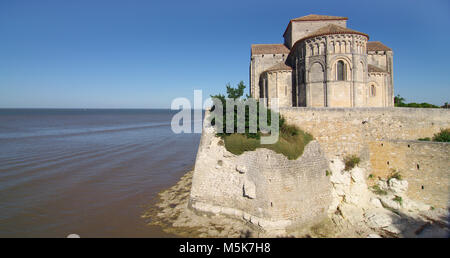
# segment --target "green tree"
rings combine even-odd
[[[246,87],[243,81],[240,81],[237,86],[237,88],[234,88],[228,83],[226,86],[228,97],[228,98],[236,100],[237,99],[242,97],[244,93],[244,90]]]
[[[394,97],[394,102],[395,106],[402,106],[404,103],[405,99],[398,94],[398,95]]]
[[[394,101],[395,107],[402,107],[421,108],[440,108],[440,107],[435,105],[423,102],[424,103],[417,103],[413,102],[409,103],[405,103],[405,98],[401,97],[398,93],[398,95],[394,97]]]
[[[228,83],[226,86],[227,98],[240,101],[244,101],[251,97],[247,94],[245,99],[241,99],[244,93],[246,86],[243,81],[240,81],[235,88]],[[257,100],[256,114],[257,118],[257,133],[249,133],[250,117],[249,108],[247,105],[245,108],[245,133],[246,137],[259,139],[261,135],[259,120],[260,112],[260,104]],[[226,97],[222,94],[217,94],[210,97],[219,99],[222,103],[223,111],[223,121],[221,122],[218,121],[218,126],[221,126],[223,128],[223,132],[225,132],[227,127],[226,120],[227,115],[226,112]],[[237,132],[237,106],[234,106],[234,131]],[[270,126],[272,119],[272,113],[269,108],[264,108],[266,109],[267,121]],[[285,121],[277,112],[276,114],[279,119],[279,124],[280,128],[284,125]],[[216,122],[214,118],[211,122],[214,126]],[[220,134],[220,136],[227,135],[224,133]],[[214,105],[210,111],[214,111]]]

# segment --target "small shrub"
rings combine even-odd
[[[373,174],[369,174],[368,179],[374,179],[375,177]]]
[[[422,141],[427,141],[444,142],[450,142],[450,128],[446,128],[448,129],[441,129],[440,132],[436,133],[432,138],[428,137],[420,138],[417,140]]]
[[[333,173],[328,170],[326,170],[326,176],[331,176],[332,174]]]
[[[377,185],[374,185],[372,188],[372,192],[373,192],[378,195],[387,195],[387,191],[386,191],[382,189]]]
[[[294,126],[285,124],[283,123],[278,141],[273,144],[265,145],[261,144],[259,138],[249,137],[249,135],[236,133],[227,135],[225,134],[221,136],[223,139],[227,150],[236,155],[240,155],[246,151],[253,151],[258,148],[266,148],[272,150],[285,156],[289,159],[292,160],[296,159],[302,155],[305,147],[313,138],[311,135]]]
[[[442,130],[438,133],[434,134],[433,139],[433,141],[438,142],[450,142],[450,128],[446,128],[448,129],[440,129]]]
[[[345,171],[348,171],[352,169],[357,165],[360,163],[360,158],[355,155],[351,155],[344,158],[345,166]]]
[[[387,180],[388,182],[393,178],[397,179],[398,180],[402,180],[402,177],[399,171],[395,170],[391,170],[391,174],[389,176]]]
[[[393,198],[393,201],[395,201],[399,203],[401,206],[402,204],[402,200],[403,202],[402,197],[398,196],[395,196],[395,198]]]

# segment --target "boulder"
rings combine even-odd
[[[402,208],[402,204],[399,202],[394,200],[395,196],[393,195],[384,195],[386,196],[381,196],[380,198],[381,204],[382,202],[383,207],[392,209],[397,210],[401,209]]]
[[[365,214],[365,220],[368,226],[375,229],[384,228],[388,227],[388,226],[392,225],[393,221],[391,216],[388,214],[384,212],[382,212],[378,210],[371,210]]]
[[[382,208],[383,207],[381,202],[380,199],[376,198],[375,199],[374,197],[370,199],[370,204],[371,202],[372,206],[379,208]]]
[[[391,178],[388,182],[389,188],[394,194],[399,195],[405,195],[408,188],[408,182],[405,180],[399,180],[395,178]]]
[[[256,198],[256,188],[255,183],[246,178],[244,179],[243,188],[243,196],[248,198],[252,199]]]

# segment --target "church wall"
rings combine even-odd
[[[310,96],[311,102],[309,106],[314,107],[324,107],[326,103],[325,102],[325,92],[324,87],[325,87],[323,82],[318,82],[320,83],[311,83],[309,84],[310,90]]]
[[[328,107],[351,107],[353,95],[352,91],[353,85],[353,64],[351,50],[351,40],[347,37],[345,42],[347,43],[346,45],[350,44],[350,50],[347,46],[341,48],[336,42],[343,42],[337,37],[330,37],[329,42],[329,47],[327,57],[327,69],[330,71],[327,80]],[[340,82],[337,77],[337,61],[343,61],[345,65],[346,70],[345,71],[346,80]]]
[[[269,99],[270,104],[270,98],[278,98],[278,103],[279,107],[288,107],[292,106],[292,71],[275,71],[273,72],[268,72],[266,76],[267,76],[268,83]]]
[[[269,106],[272,98],[276,98],[278,97],[278,93],[277,86],[278,88],[277,81],[277,73],[267,73],[267,80],[268,86],[267,84],[268,93],[268,97],[267,95]]]
[[[380,107],[386,106],[388,101],[387,102],[388,98],[386,90],[386,85],[387,77],[386,79],[387,74],[381,73],[369,73],[369,81],[367,84],[367,106]],[[372,93],[372,85],[373,87],[374,85],[375,89],[374,96]]]
[[[291,48],[296,42],[297,41],[305,37],[310,33],[314,32],[314,31],[319,29],[324,26],[331,24],[337,25],[342,27],[346,27],[346,20],[329,20],[325,21],[302,21],[292,22],[290,30],[288,30],[288,32],[290,31],[290,45],[287,47]],[[287,32],[285,36],[288,34]]]
[[[326,107],[389,107],[394,106],[393,100],[394,98],[392,68],[393,55],[392,51],[367,51],[367,37],[359,34],[330,34],[306,39],[299,42],[289,55],[289,63],[293,68],[291,79],[291,106]],[[332,21],[292,22],[285,35],[286,42],[294,43],[301,33],[308,33],[328,24],[335,24],[346,28],[346,21]],[[255,93],[251,96],[258,97],[259,79],[260,73],[278,62],[270,55],[252,57],[252,81]],[[346,66],[346,77],[344,81],[338,81],[336,63],[340,60],[344,61]],[[377,77],[368,73],[368,63],[386,70],[387,74]],[[371,96],[368,81],[372,80],[376,88],[376,96]],[[323,72],[317,71],[312,67],[319,64],[323,67]],[[286,61],[287,55],[281,60]]]
[[[325,79],[325,70],[323,66],[321,61],[317,60],[311,64],[308,73],[308,78],[307,83],[308,81],[309,97],[309,106],[316,107],[322,107],[326,106],[325,99],[325,83],[324,85]]]
[[[334,82],[329,82],[327,83],[328,89],[328,102],[330,107],[351,107],[352,103],[351,102],[351,97],[352,99],[351,93],[352,83],[349,81],[332,81]]]
[[[391,51],[387,51],[386,56],[387,54],[387,63],[389,75],[387,82],[387,93],[388,101],[387,106],[395,107],[394,106],[394,86],[393,75],[394,77],[393,68],[393,52]]]
[[[366,55],[360,55],[358,56],[354,56],[355,69],[353,72],[354,78],[355,78],[354,83],[354,95],[355,93],[354,102],[354,106],[357,107],[364,107],[368,106],[368,96],[367,83],[366,83],[368,79],[367,68],[367,59]]]
[[[376,51],[378,52],[373,51],[369,51],[368,56],[367,54],[368,63],[372,65],[374,65],[381,68],[385,70],[387,70],[387,57],[385,53],[385,51]]]
[[[279,74],[278,81],[279,79],[278,84],[280,85],[278,89],[279,91],[278,95],[279,97],[279,106],[286,107],[291,107],[292,105],[292,71],[281,71],[283,72],[277,74]]]
[[[355,93],[354,102],[354,106],[357,107],[364,107],[368,106],[367,98],[368,94],[367,90],[367,86],[365,83],[361,82],[354,82],[354,86],[353,84],[354,90],[354,95]]]
[[[367,90],[366,83],[368,79],[367,72],[366,37],[360,35],[348,34],[341,34],[337,35],[320,36],[315,38],[308,39],[297,45],[294,51],[294,56],[290,60],[299,64],[299,68],[294,70],[298,76],[298,81],[294,80],[294,86],[298,84],[299,94],[299,106],[320,107],[326,106],[331,107],[350,107],[354,106],[361,107],[367,106]],[[343,61],[345,65],[345,81],[339,81],[337,77],[337,61]],[[302,85],[302,73],[303,68],[306,72],[306,84]],[[320,70],[319,67],[325,67]]]
[[[289,26],[284,35],[284,44],[289,48],[293,47],[291,46],[296,42],[292,42],[292,26]]]
[[[259,99],[259,88],[261,83],[260,81],[260,77],[263,72],[269,68],[279,63],[285,62],[288,54],[265,54],[263,55],[254,55],[251,57],[250,74],[250,95],[255,98]]]

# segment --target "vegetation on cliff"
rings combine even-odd
[[[279,119],[279,138],[277,142],[273,144],[261,144],[260,138],[264,135],[259,124],[260,118],[259,108],[260,103],[256,101],[257,107],[256,109],[257,113],[257,133],[251,133],[249,129],[250,119],[248,106],[245,107],[245,133],[219,133],[217,135],[223,139],[225,147],[228,151],[236,155],[240,155],[246,151],[253,151],[258,148],[266,148],[272,150],[285,156],[289,159],[296,159],[302,155],[305,147],[313,138],[311,135],[292,125],[287,124],[285,120],[279,113],[269,112],[263,112],[267,114],[267,121],[270,126],[272,119],[271,115],[277,115]],[[240,97],[243,97],[245,86],[242,80],[235,89],[228,84],[226,87],[227,89],[227,97],[236,101],[246,101]],[[226,131],[226,99],[224,95],[219,94],[211,97],[213,97],[221,100],[223,107],[223,121],[220,126],[222,126],[224,132]],[[237,105],[234,108],[234,132],[237,132]],[[270,109],[265,108],[265,110],[270,111]],[[249,98],[248,94],[245,98]],[[215,124],[214,119],[212,124]]]
[[[225,146],[227,150],[234,154],[239,155],[247,151],[252,151],[258,148],[266,148],[274,151],[278,153],[282,154],[291,160],[296,159],[303,154],[304,148],[312,139],[312,136],[293,126],[285,125],[284,128],[286,129],[280,131],[280,136],[278,141],[274,144],[261,144],[259,139],[248,137],[244,134],[236,134],[238,133],[224,135],[222,136],[224,140]]]
[[[354,155],[349,155],[351,156],[347,156],[344,158],[345,168],[345,169],[343,170],[348,171],[352,169],[357,165],[360,163],[360,158],[358,156]]]
[[[441,131],[440,132],[435,134],[433,138],[433,141],[440,142],[450,142],[450,128],[446,128],[448,129],[441,129]]]
[[[448,129],[440,129],[442,130],[438,133],[434,134],[433,138],[427,137],[423,138],[419,138],[418,140],[421,141],[432,141],[430,140],[437,142],[450,142],[450,128],[446,128]]]

